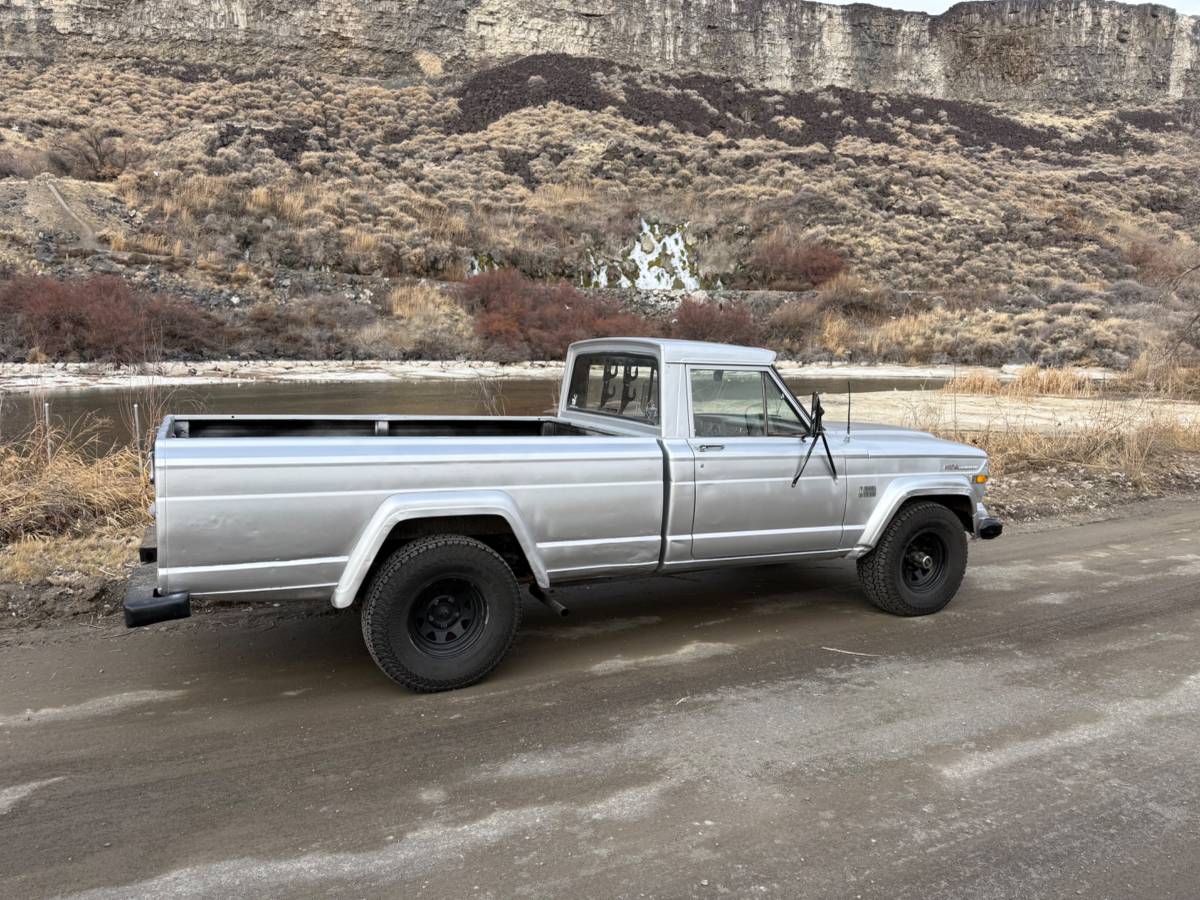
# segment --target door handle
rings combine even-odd
[[[724,449],[726,445],[720,444],[703,444],[698,447],[700,452],[715,451],[719,451]]]

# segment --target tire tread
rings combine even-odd
[[[906,525],[915,520],[950,517],[957,529],[963,527],[956,515],[940,503],[922,501],[905,506],[894,516],[877,545],[868,553],[857,560],[857,570],[860,583],[869,600],[878,608],[893,615],[908,617],[927,615],[944,607],[945,603],[933,610],[924,610],[913,606],[902,597],[897,589],[894,573],[895,556],[905,550],[900,541]],[[964,571],[967,559],[967,543],[964,536],[962,547]],[[961,576],[952,586],[946,604],[957,590],[961,581]]]
[[[374,662],[393,681],[414,691],[428,693],[457,689],[475,684],[491,673],[507,654],[515,640],[522,619],[522,605],[517,583],[506,561],[494,550],[476,539],[460,535],[436,535],[415,540],[397,549],[376,572],[367,591],[362,611],[361,624],[364,640]],[[495,559],[509,574],[509,583],[514,610],[513,623],[500,650],[485,668],[457,678],[440,680],[427,678],[410,670],[396,657],[387,634],[389,620],[385,614],[387,605],[396,599],[383,589],[393,576],[424,554],[450,548],[481,550]]]

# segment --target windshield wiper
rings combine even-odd
[[[835,481],[839,478],[823,424],[823,418],[824,410],[817,392],[813,392],[811,399],[811,420],[808,434],[805,436],[813,439],[790,486],[794,488],[802,476],[817,444],[818,439],[822,442],[832,476]]]

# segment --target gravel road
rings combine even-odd
[[[364,653],[353,614],[222,612],[142,631],[68,626],[8,635],[0,647],[0,896],[169,897],[717,897],[1193,897],[1200,880],[1200,513],[1190,500],[1132,506],[1121,518],[1080,526],[1041,522],[972,548],[972,566],[959,598],[937,617],[901,621],[867,607],[848,563],[778,567],[610,584],[562,592],[574,615],[559,620],[531,601],[522,638],[509,661],[485,684],[453,694],[418,697],[390,686]]]

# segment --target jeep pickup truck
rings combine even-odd
[[[982,503],[988,478],[987,455],[977,448],[898,428],[859,425],[826,433],[817,396],[807,408],[784,385],[767,350],[698,342],[621,337],[583,341],[569,347],[557,414],[538,417],[175,415],[160,424],[153,451],[157,542],[145,556],[156,563],[155,587],[126,597],[125,618],[130,627],[187,616],[193,598],[272,599],[325,598],[338,608],[359,607],[366,646],[381,670],[396,683],[422,692],[454,689],[478,682],[498,665],[513,643],[521,618],[521,585],[557,612],[566,612],[551,592],[560,585],[594,579],[839,557],[854,558],[866,597],[886,612],[910,617],[939,611],[954,597],[965,572],[968,536],[987,539],[1002,532]]]

